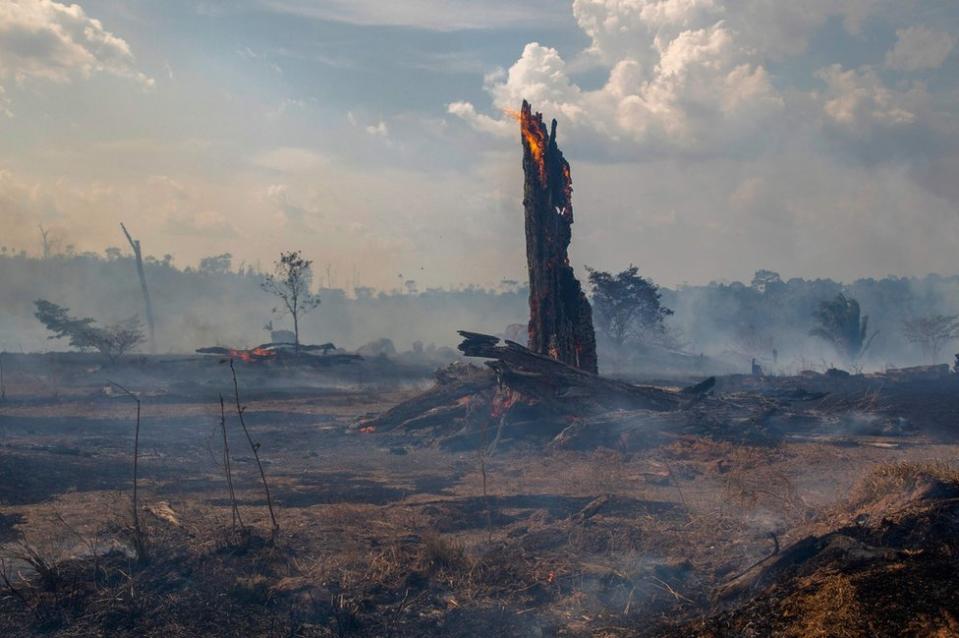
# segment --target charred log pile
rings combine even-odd
[[[373,419],[360,421],[354,427],[365,432],[392,432],[416,437],[424,443],[452,449],[469,449],[502,441],[534,441],[569,448],[616,444],[625,429],[648,431],[688,419],[691,413],[680,412],[680,408],[695,405],[712,388],[711,380],[684,391],[634,385],[595,375],[533,351],[519,344],[489,335],[460,331],[463,340],[458,349],[467,356],[487,359],[485,367],[468,364],[455,364],[437,373],[434,387]]]

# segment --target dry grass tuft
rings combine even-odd
[[[902,462],[882,465],[876,468],[859,481],[850,493],[850,502],[855,505],[863,505],[877,501],[891,494],[902,493],[909,493],[938,484],[959,489],[959,469],[950,464],[943,462],[920,463],[912,462]]]
[[[430,535],[423,539],[420,558],[426,571],[430,572],[443,571],[454,571],[466,568],[470,565],[463,545],[439,535]]]
[[[784,614],[795,618],[796,622],[789,626],[786,635],[790,638],[857,638],[866,634],[863,624],[864,615],[858,600],[858,593],[854,584],[848,577],[841,574],[830,574],[822,581],[811,585],[811,590],[793,598],[787,608],[783,610]]]

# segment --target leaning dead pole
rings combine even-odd
[[[557,120],[553,119],[548,132],[541,113],[533,113],[530,104],[524,100],[518,117],[523,148],[525,228],[529,282],[529,303],[528,346],[530,350],[594,374],[598,372],[595,336],[590,305],[570,265],[567,251],[571,241],[571,227],[573,220],[571,170],[556,142]]]
[[[155,327],[151,301],[146,281],[142,257],[141,245],[139,240],[134,240],[122,222],[121,227],[133,251],[136,263],[137,271],[145,306],[145,312],[148,331],[149,350],[151,354],[156,354]]]

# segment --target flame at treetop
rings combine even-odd
[[[529,149],[533,159],[537,164],[541,181],[545,185],[546,179],[545,153],[548,142],[545,131],[540,121],[532,116],[529,111],[518,111],[507,108],[504,113],[520,123],[522,137]]]

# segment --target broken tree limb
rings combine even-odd
[[[151,301],[146,281],[142,258],[141,245],[139,240],[134,240],[122,222],[121,227],[134,253],[138,275],[142,293],[144,298],[146,320],[148,329],[149,348],[151,354],[156,354],[155,326]]]

